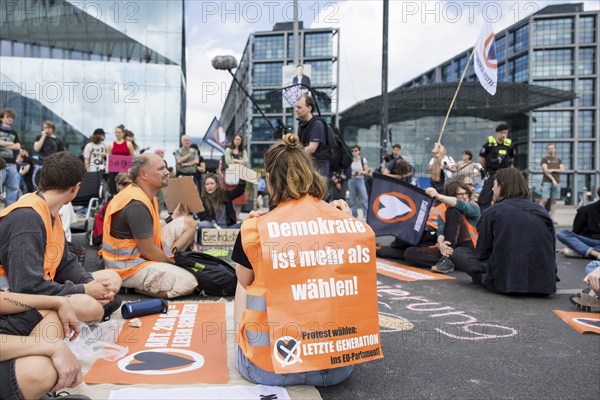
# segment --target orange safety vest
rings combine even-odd
[[[135,274],[151,262],[142,258],[135,239],[120,239],[114,238],[111,234],[111,225],[114,214],[120,211],[128,205],[131,201],[136,200],[141,202],[147,207],[151,214],[153,223],[153,235],[154,245],[164,253],[165,252],[162,241],[161,227],[157,201],[155,197],[151,202],[146,193],[140,188],[134,185],[130,185],[115,196],[110,202],[106,211],[103,227],[103,239],[101,253],[106,268],[113,269],[119,274],[123,280]]]
[[[64,253],[65,243],[65,239],[64,232],[60,218],[57,213],[54,219],[54,224],[52,224],[52,220],[49,208],[47,202],[35,193],[29,193],[21,198],[10,206],[0,211],[0,219],[6,216],[17,208],[31,208],[39,214],[44,224],[46,231],[46,248],[44,254],[44,279],[49,281],[53,280]],[[0,263],[0,279],[6,280],[6,272]],[[8,285],[7,281],[2,284]]]
[[[375,244],[375,235],[368,225],[307,194],[299,200],[288,200],[266,215],[245,220],[240,231],[243,249],[253,267],[254,281],[247,287],[246,308],[241,317],[239,345],[243,353],[252,363],[265,370],[277,373],[294,373],[334,368],[372,360],[383,357],[379,337]]]
[[[474,226],[470,223],[469,222],[465,215],[460,214],[460,216],[463,220],[464,223],[467,228],[469,234],[469,238],[472,242],[473,243],[473,247],[476,248],[476,244],[478,239],[478,232]],[[445,222],[446,220],[445,215],[447,210],[447,206],[443,205],[446,206],[440,209],[442,210],[438,212],[440,218]],[[431,217],[431,213],[430,211],[430,215]]]
[[[436,232],[438,228],[438,224],[437,220],[439,215],[443,215],[444,220],[445,222],[445,212],[447,207],[444,203],[438,202],[438,204],[432,206],[429,213],[428,218],[426,222],[426,226],[428,226]]]

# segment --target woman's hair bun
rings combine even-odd
[[[298,146],[299,142],[299,137],[296,135],[291,133],[289,134],[284,135],[282,139],[284,143],[288,146],[293,148]]]

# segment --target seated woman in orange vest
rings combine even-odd
[[[111,271],[88,272],[78,262],[76,256],[68,250],[62,225],[57,213],[63,205],[70,202],[77,194],[86,172],[83,162],[77,157],[67,152],[60,152],[49,155],[39,173],[39,191],[22,196],[18,201],[0,212],[0,289],[21,293],[68,296],[79,319],[83,321],[96,321],[102,319],[104,312],[103,306],[113,301],[121,286],[121,280],[117,274]]]
[[[435,199],[446,206],[438,215],[437,220],[438,227],[437,234],[437,242],[435,246],[427,247],[410,247],[405,250],[405,260],[418,267],[429,268],[436,272],[443,273],[450,273],[455,269],[451,257],[456,247],[465,247],[474,252],[478,232],[475,228],[480,217],[480,210],[477,204],[469,201],[472,193],[468,185],[461,182],[451,182],[445,189],[446,195],[442,195],[433,187],[425,189],[426,194]]]
[[[171,249],[186,250],[193,241],[196,231],[196,223],[188,214],[187,208],[180,205],[174,211],[172,217],[167,219],[165,225],[161,226],[156,196],[160,190],[168,185],[169,175],[165,162],[160,156],[150,153],[135,157],[128,173],[133,183],[118,193],[110,202],[105,214],[103,232],[102,253],[105,267],[116,271],[122,278],[124,287],[132,288],[145,295],[167,298],[182,296],[192,293],[198,284],[193,274],[174,265],[171,255]]]
[[[266,152],[265,159],[266,181],[273,210],[256,218],[249,218],[243,223],[231,257],[238,263],[237,274],[239,284],[236,292],[235,313],[240,322],[239,340],[236,355],[236,368],[246,379],[259,384],[282,386],[301,384],[317,386],[327,386],[341,383],[351,374],[354,364],[382,357],[377,312],[375,249],[375,236],[369,226],[321,200],[327,193],[326,181],[318,172],[311,157],[304,149],[296,135],[288,134]]]

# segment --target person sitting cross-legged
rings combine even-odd
[[[437,242],[435,246],[429,247],[418,246],[406,248],[404,255],[405,259],[415,266],[422,267],[431,267],[433,271],[441,273],[450,273],[455,269],[451,257],[456,247],[464,247],[474,252],[477,236],[476,225],[479,220],[480,212],[478,205],[469,201],[471,194],[471,189],[465,184],[461,182],[451,182],[445,189],[446,195],[441,194],[434,188],[427,188],[425,193],[446,206],[438,215],[438,221]]]
[[[78,261],[76,256],[69,251],[61,221],[58,213],[62,206],[73,200],[78,192],[86,172],[83,162],[79,158],[68,152],[59,152],[49,155],[39,173],[39,191],[22,196],[18,201],[0,212],[0,289],[21,293],[68,296],[79,319],[86,322],[101,320],[110,307],[108,303],[120,301],[115,296],[121,286],[121,280],[117,273],[110,271],[98,271],[91,273],[85,270]]]
[[[568,257],[586,257],[600,259],[600,200],[590,204],[579,208],[574,219],[572,230],[562,229],[557,232],[556,236],[558,240],[567,246],[561,252]],[[598,197],[600,197],[600,187],[598,187],[597,192]]]
[[[0,360],[0,399],[40,399],[45,400],[50,398],[89,400],[89,397],[81,395],[69,395],[65,392],[51,393],[64,388],[77,386],[82,380],[81,364],[62,339],[67,338],[74,340],[79,334],[79,323],[69,300],[62,296],[31,295],[7,292],[0,292],[0,339],[1,343]]]
[[[105,267],[116,271],[123,278],[123,287],[132,288],[143,294],[156,297],[171,298],[191,294],[197,286],[197,281],[193,274],[175,265],[171,257],[173,249],[185,250],[193,243],[196,230],[196,223],[189,215],[188,208],[180,204],[162,227],[156,196],[161,189],[169,185],[169,173],[163,159],[155,154],[151,153],[138,156],[133,161],[129,171],[130,177],[133,183],[118,193],[111,201],[105,213],[101,251]]]
[[[531,194],[524,176],[517,168],[509,167],[498,170],[495,175],[492,191],[494,204],[483,213],[477,225],[478,237],[475,255],[467,248],[455,248],[452,259],[457,269],[468,273],[472,278],[474,283],[478,283],[495,292],[511,294],[516,293],[525,294],[548,295],[556,292],[557,270],[555,255],[555,245],[554,224],[547,211],[531,200]]]

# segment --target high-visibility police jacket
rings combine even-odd
[[[39,214],[43,222],[46,229],[46,248],[44,254],[44,279],[50,281],[54,279],[57,269],[60,264],[63,254],[65,246],[65,240],[63,227],[60,218],[57,213],[54,217],[54,225],[52,221],[50,210],[46,201],[35,193],[29,193],[21,198],[10,206],[0,212],[0,219],[6,216],[17,208],[31,208]],[[0,280],[2,280],[3,285],[7,285],[6,276],[6,272],[1,264],[0,266]]]
[[[318,235],[300,236],[289,237],[289,241],[282,238],[270,239],[265,229],[269,224],[278,223],[286,216],[292,216],[302,220],[332,219],[332,211],[328,211],[329,205],[311,196],[307,195],[297,200],[286,201],[268,214],[259,218],[251,218],[244,221],[240,231],[242,246],[253,267],[254,280],[246,289],[246,308],[241,316],[239,346],[245,356],[255,365],[267,371],[274,372],[272,343],[275,339],[270,335],[282,325],[284,321],[269,321],[268,316],[273,314],[274,310],[290,310],[291,306],[299,307],[299,304],[269,304],[269,294],[271,290],[266,283],[275,279],[271,250],[275,248],[296,248],[300,251],[308,250],[308,240],[311,247],[320,245]],[[367,225],[365,233],[352,233],[352,241],[362,243],[367,247],[372,246],[372,256],[374,257],[375,237],[371,229]],[[293,323],[303,332],[314,330],[315,324],[319,326],[334,322],[328,319],[324,321],[319,320],[320,313],[313,314],[315,320],[305,327],[299,322]],[[327,301],[327,310],[337,314],[348,314],[348,309],[338,309],[335,298]],[[332,279],[336,276],[332,267],[319,267],[323,273],[330,273],[324,280]],[[368,268],[356,268],[355,274],[372,274],[375,279],[375,268],[371,271],[367,271]],[[373,280],[374,301],[376,304],[376,279]],[[292,274],[299,270],[290,268],[285,270]],[[375,307],[375,323],[378,332]],[[369,298],[363,303],[368,303]]]
[[[512,166],[514,155],[514,148],[512,145],[512,140],[506,137],[501,145],[494,136],[489,136],[487,141],[481,150],[479,155],[485,159],[485,170],[489,172],[494,172],[498,170]]]
[[[153,224],[153,244],[163,252],[164,252],[162,241],[160,218],[158,208],[158,203],[156,197],[151,201],[146,193],[140,188],[134,185],[130,185],[115,196],[110,202],[106,211],[103,228],[103,239],[101,253],[104,260],[104,264],[106,268],[114,269],[120,275],[123,280],[135,274],[151,262],[142,258],[141,253],[134,238],[128,239],[117,239],[111,235],[111,231],[112,219],[115,214],[123,209],[132,201],[136,200],[142,202],[148,209],[151,215]]]

